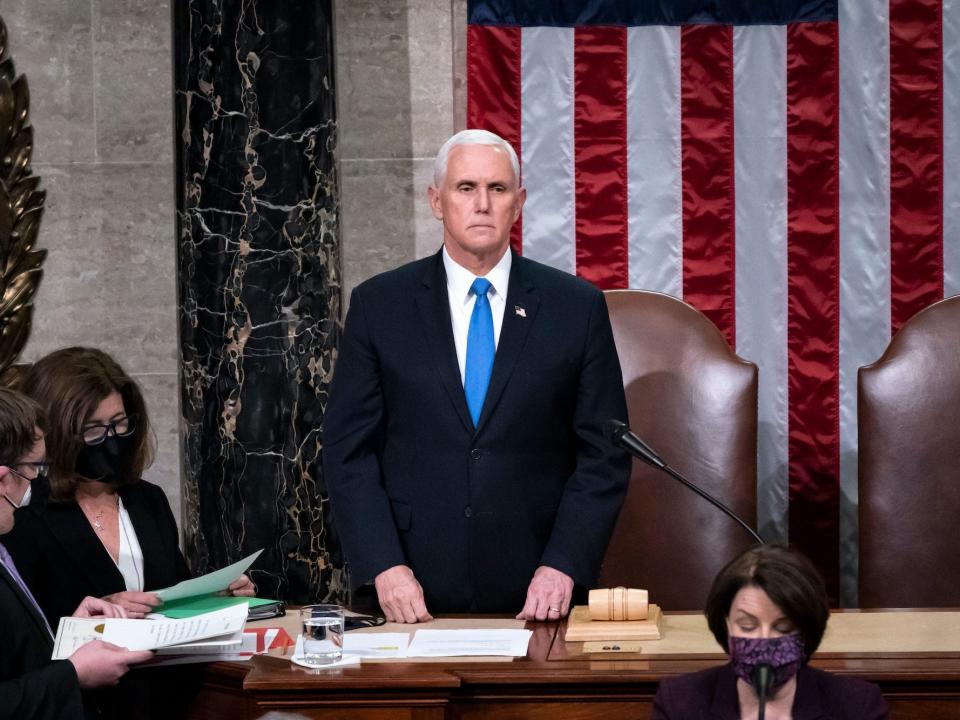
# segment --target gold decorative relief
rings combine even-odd
[[[30,164],[33,147],[33,128],[28,124],[29,92],[26,78],[22,74],[18,77],[8,51],[6,26],[0,18],[0,384],[13,384],[16,370],[12,365],[21,352],[30,333],[34,298],[43,273],[42,266],[47,251],[34,249],[44,207],[46,192],[39,189],[40,178],[32,174]]]

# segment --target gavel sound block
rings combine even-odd
[[[649,604],[647,590],[618,587],[616,588],[590,590],[588,606],[575,606],[568,617],[565,641],[604,641],[657,640],[661,638],[660,630],[661,610],[656,604]]]

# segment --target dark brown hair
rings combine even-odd
[[[829,616],[829,604],[823,580],[811,562],[801,553],[776,545],[763,545],[750,549],[729,563],[717,576],[712,585],[704,611],[711,631],[719,644],[728,651],[728,635],[727,620],[733,600],[742,587],[752,586],[762,589],[791,622],[804,640],[806,659],[810,658],[820,644]]]
[[[75,470],[76,458],[83,445],[82,434],[84,425],[102,401],[115,391],[121,394],[126,414],[134,420],[134,451],[129,476],[121,479],[122,484],[136,482],[145,468],[152,463],[154,453],[153,438],[141,390],[137,384],[110,355],[98,349],[82,347],[71,347],[54,351],[34,363],[28,371],[23,384],[23,391],[39,403],[49,420],[46,438],[47,453],[50,464],[50,500],[55,501],[73,500],[77,482]]]
[[[42,413],[37,403],[20,393],[0,386],[0,465],[10,466],[15,465],[30,452],[38,439],[37,430],[45,431]]]

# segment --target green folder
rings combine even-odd
[[[251,609],[261,606],[276,603],[276,600],[252,597],[239,597],[227,595],[209,594],[169,601],[153,611],[172,619],[183,619],[210,612],[219,610],[243,603],[248,603]]]

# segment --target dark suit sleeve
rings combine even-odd
[[[393,566],[406,563],[382,480],[379,450],[384,429],[385,417],[380,365],[365,313],[359,288],[353,291],[324,420],[323,447],[324,472],[335,518],[344,549],[353,587],[370,583],[381,572]]]
[[[605,424],[612,418],[626,421],[627,413],[621,370],[604,297],[599,291],[594,297],[584,348],[575,409],[573,415],[573,429],[576,441],[576,467],[565,486],[550,539],[541,558],[541,564],[561,571],[572,577],[577,584],[588,588],[594,584],[627,489],[631,462],[626,453],[613,447],[605,435]]]
[[[71,720],[84,718],[84,708],[77,676],[73,665],[68,661],[58,661],[50,664],[43,668],[26,673],[18,677],[0,682],[0,720],[21,720],[28,718],[39,720]]]

